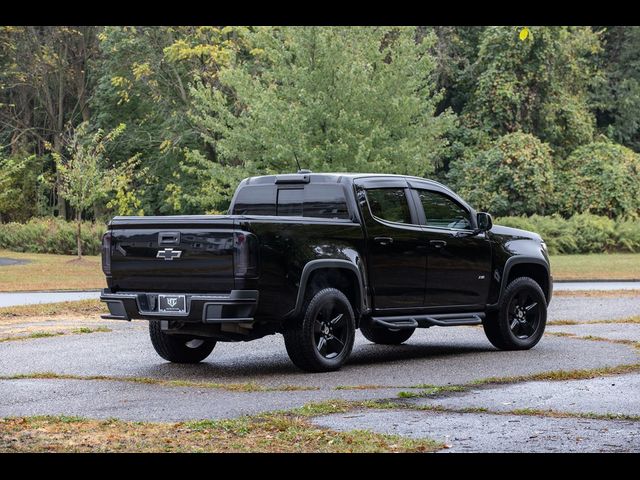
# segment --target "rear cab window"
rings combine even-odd
[[[231,212],[233,214],[252,215],[296,216],[335,219],[351,219],[347,205],[345,190],[342,184],[312,183],[303,186],[251,185],[244,187],[239,191]]]

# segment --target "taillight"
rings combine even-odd
[[[250,233],[238,232],[234,232],[234,268],[235,276],[245,277],[256,276],[257,274],[257,261],[258,245],[256,236]]]
[[[111,232],[106,232],[102,238],[102,269],[105,275],[110,276],[111,274],[111,251],[112,237]]]

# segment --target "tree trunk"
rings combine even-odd
[[[63,219],[67,220],[67,208],[66,202],[59,192],[62,181],[59,171],[56,170],[56,179],[55,183],[56,197],[56,205],[58,212],[58,216]],[[53,143],[54,151],[61,156],[63,148],[61,134],[56,133],[54,136],[54,141]]]
[[[76,213],[77,229],[77,250],[78,260],[82,260],[82,253],[81,232],[81,210],[77,209]]]

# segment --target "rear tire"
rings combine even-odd
[[[360,330],[364,337],[373,343],[387,345],[398,345],[409,339],[415,331],[415,328],[407,329],[393,329],[382,327],[378,327],[370,325],[361,325]]]
[[[544,332],[546,324],[547,312],[546,298],[539,284],[529,277],[520,277],[513,280],[504,290],[498,310],[493,312],[489,312],[483,322],[484,331],[490,342],[497,348],[501,350],[523,350],[530,349],[538,343]]]
[[[332,288],[326,288],[321,290],[305,302],[301,314],[302,318],[293,319],[286,327],[284,331],[284,338],[287,352],[291,360],[298,368],[310,372],[325,372],[338,370],[348,358],[352,350],[355,336],[355,320],[352,307],[346,296],[339,290]]]
[[[185,335],[168,334],[162,331],[160,321],[149,321],[149,331],[152,344],[157,353],[164,359],[174,363],[197,363],[203,360],[210,355],[216,344],[216,340],[204,339],[200,339]]]

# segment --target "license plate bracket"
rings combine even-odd
[[[172,295],[158,294],[158,313],[182,314],[186,314],[186,295]]]

